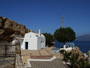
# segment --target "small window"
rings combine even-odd
[[[38,35],[35,36],[38,37]]]
[[[41,40],[41,43],[43,43],[45,42]]]

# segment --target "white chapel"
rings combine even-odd
[[[28,50],[38,50],[42,48],[46,48],[45,47],[46,40],[44,35],[40,33],[40,31],[39,29],[39,33],[31,32],[25,34],[23,41],[21,45],[21,49],[23,50],[27,49]]]

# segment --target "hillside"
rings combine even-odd
[[[4,17],[0,17],[0,40],[10,41],[17,35],[24,36],[25,32],[26,33],[31,31],[23,25],[22,24],[18,24],[17,22]]]

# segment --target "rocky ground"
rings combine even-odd
[[[15,53],[15,47],[14,45],[14,49],[11,49],[10,43],[15,37],[20,36],[18,37],[23,37],[25,33],[32,31],[30,30],[24,25],[17,23],[17,22],[4,17],[0,17],[0,68],[8,68],[6,67],[10,68],[14,68],[15,66],[14,62],[15,64],[15,59],[11,59],[16,57],[8,57],[6,56],[8,53],[9,50],[11,54],[13,50]],[[5,57],[5,58],[4,59],[4,57]]]

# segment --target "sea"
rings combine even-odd
[[[89,50],[90,52],[90,41],[74,41],[73,44],[74,42],[75,46],[79,47],[82,52],[87,53]],[[60,48],[63,47],[64,44],[60,42],[56,41],[55,46],[56,48]]]

